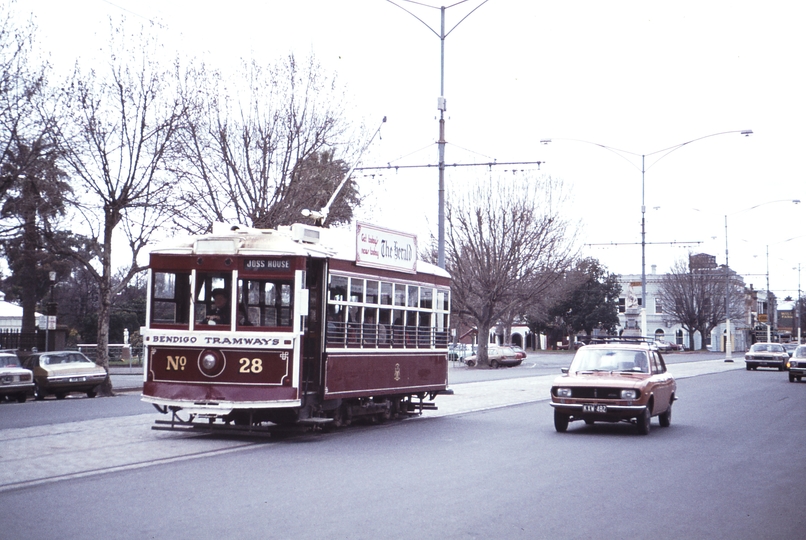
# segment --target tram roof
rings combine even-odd
[[[259,229],[238,225],[215,223],[210,234],[180,236],[167,239],[154,246],[149,252],[163,254],[221,254],[267,255],[290,256],[307,256],[352,261],[356,261],[356,245],[355,230],[344,228],[330,229],[301,224],[279,227],[275,229]],[[440,267],[418,259],[417,264],[417,272],[450,278],[449,273]]]

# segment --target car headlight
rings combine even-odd
[[[556,393],[557,397],[570,397],[572,396],[572,392],[570,388],[557,388]]]
[[[637,394],[638,394],[637,390],[633,389],[624,389],[626,390],[621,390],[621,399],[627,399],[632,400],[637,398]]]

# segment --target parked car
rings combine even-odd
[[[492,368],[497,368],[502,366],[507,367],[513,367],[521,364],[525,353],[521,356],[510,346],[489,345],[487,351],[488,355],[488,359]],[[465,363],[472,367],[478,364],[477,355],[475,354],[465,358]]]
[[[683,346],[676,343],[672,343],[661,339],[655,340],[655,345],[659,351],[664,352],[680,351],[685,350]]]
[[[24,367],[33,371],[34,383],[34,398],[41,401],[47,394],[55,394],[57,399],[63,399],[71,392],[82,392],[91,398],[97,396],[97,388],[107,377],[106,370],[91,360],[82,353],[75,351],[35,352],[23,360]]]
[[[797,347],[792,356],[788,361],[789,373],[789,382],[801,381],[804,376],[806,376],[806,345],[801,345]]]
[[[636,424],[639,433],[646,435],[650,432],[651,418],[658,415],[661,427],[667,427],[671,424],[672,406],[676,398],[676,382],[666,368],[662,355],[652,343],[645,342],[613,341],[598,343],[594,340],[577,351],[569,368],[563,368],[563,375],[555,379],[551,391],[551,405],[554,409],[554,423],[556,431],[565,432],[572,421],[582,420],[587,424],[598,422],[627,422]]]
[[[453,361],[460,361],[474,353],[472,345],[460,343],[455,344],[450,344],[448,352],[448,360]]]
[[[32,371],[22,367],[19,359],[16,354],[9,352],[0,352],[0,399],[13,398],[23,404],[27,399],[28,395],[32,394],[34,389],[34,384]]]
[[[782,371],[786,369],[789,356],[780,343],[755,343],[745,355],[746,370],[755,370],[759,367],[772,367]]]

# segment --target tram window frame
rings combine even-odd
[[[154,270],[152,274],[150,324],[156,326],[188,326],[190,318],[191,273],[187,271]],[[171,283],[167,288],[159,286],[167,280],[158,276],[166,276]],[[171,317],[164,317],[166,313],[171,313]],[[158,293],[163,290],[163,294]]]
[[[217,325],[204,322],[210,312],[214,303],[212,292],[217,289],[223,289],[226,293],[230,310],[230,321],[233,321],[234,308],[231,304],[231,292],[232,272],[208,271],[196,271],[195,284],[193,297],[194,325],[196,330],[229,330],[231,327],[231,323],[221,324]]]
[[[332,274],[328,276],[329,289],[326,316],[326,331],[325,342],[327,347],[336,348],[364,349],[401,348],[423,349],[446,348],[448,343],[447,331],[450,314],[446,308],[449,304],[449,289],[425,284],[404,283],[374,279],[367,276],[349,276]]]
[[[269,330],[290,330],[293,326],[294,301],[293,288],[293,281],[288,279],[253,277],[240,276],[238,280],[238,328],[246,327],[250,329]]]
[[[383,305],[389,306],[393,305],[393,284],[390,282],[383,282],[382,280],[380,287],[380,304]]]

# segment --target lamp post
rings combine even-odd
[[[800,204],[800,199],[779,199],[777,200],[769,201],[755,205],[751,207],[728,214],[724,215],[725,229],[725,298],[726,334],[725,353],[726,351],[725,362],[733,362],[732,353],[732,349],[730,323],[729,280],[729,260],[728,237],[728,216],[747,212],[766,205],[782,202],[791,202],[794,204]],[[769,266],[768,245],[767,248],[767,293],[769,296]]]
[[[49,351],[49,332],[51,329],[51,325],[55,331],[55,325],[56,307],[53,301],[53,291],[57,276],[56,271],[50,271],[48,275],[50,286],[50,302],[47,303],[46,310],[46,330],[45,335],[46,339],[45,348],[45,352]]]
[[[690,144],[704,139],[726,134],[739,133],[747,137],[754,133],[750,129],[719,132],[703,136],[652,152],[642,154],[612,147],[603,144],[590,141],[575,139],[555,139],[591,144],[612,152],[629,162],[634,167],[638,167],[628,156],[633,156],[641,158],[641,235],[641,280],[642,332],[646,332],[646,239],[645,216],[646,212],[645,197],[645,175],[646,171],[672,152]],[[646,167],[646,157],[658,156],[650,165]],[[541,144],[549,144],[554,139],[541,139]]]
[[[449,34],[474,12],[489,0],[483,0],[448,31],[445,30],[445,10],[465,2],[460,1],[448,6],[441,7],[420,5],[440,10],[441,20],[439,33],[412,12],[392,0],[386,0],[390,3],[398,7],[411,15],[423,24],[440,39],[440,93],[437,101],[439,113],[438,169],[438,267],[445,269],[445,186],[444,182],[445,164],[445,129],[444,114],[446,110],[446,103],[444,86],[445,64],[445,40]]]

